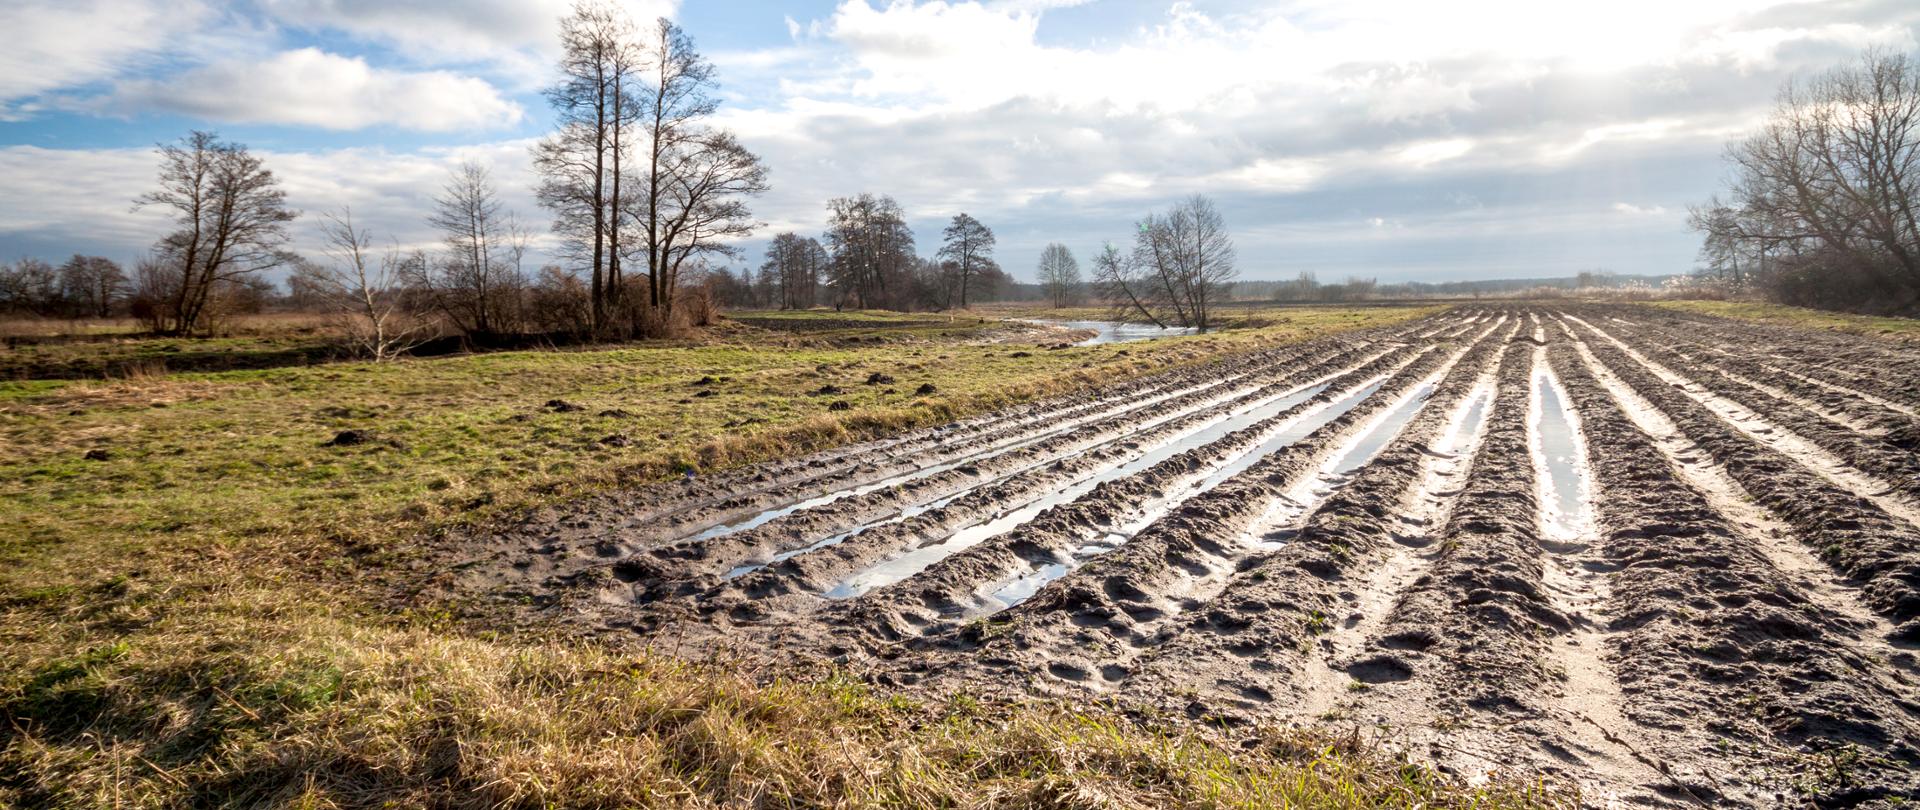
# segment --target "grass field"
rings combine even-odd
[[[122,380],[0,382],[0,605],[0,805],[197,806],[212,804],[527,806],[1266,806],[1285,799],[1318,806],[1535,806],[1564,798],[1522,783],[1464,789],[1351,741],[1277,736],[1232,754],[1215,739],[1117,719],[1100,709],[988,706],[962,699],[935,706],[873,692],[829,671],[770,676],[455,624],[434,608],[386,609],[384,587],[427,533],[609,486],[784,456],[1262,345],[1421,316],[1429,310],[1290,310],[1263,327],[1145,343],[1055,350],[974,339],[884,338],[876,327],[871,345],[796,345],[751,329],[712,342],[188,374],[158,372]],[[345,430],[362,431],[360,444],[331,443]],[[897,382],[865,385],[874,372]]]
[[[1755,302],[1705,301],[1661,301],[1651,305],[1663,308],[1800,328],[1820,329],[1904,340],[1920,340],[1920,319],[1857,315]]]

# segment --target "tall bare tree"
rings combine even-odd
[[[1059,243],[1051,243],[1043,249],[1039,262],[1037,279],[1055,307],[1064,307],[1073,302],[1082,282],[1078,262],[1068,247]]]
[[[1728,159],[1734,169],[1727,202],[1716,201],[1694,210],[1690,222],[1708,238],[1706,260],[1729,265],[1737,258],[1822,286],[1825,292],[1860,302],[1896,297],[1895,308],[1920,307],[1920,98],[1920,64],[1906,56],[1870,51],[1855,64],[1785,86],[1771,115],[1759,130],[1729,148]],[[1842,285],[1860,287],[1850,293],[1830,288]]]
[[[221,141],[215,133],[195,131],[175,144],[160,144],[160,189],[137,198],[136,207],[159,206],[172,211],[177,228],[156,246],[157,261],[175,266],[175,282],[156,304],[165,308],[160,317],[165,332],[187,334],[204,327],[214,293],[224,283],[238,283],[288,260],[281,248],[287,240],[286,224],[295,218],[277,178],[241,144]]]
[[[642,108],[634,94],[637,76],[645,68],[644,57],[636,41],[637,30],[621,7],[601,0],[579,0],[561,24],[561,81],[545,92],[558,117],[558,131],[534,145],[534,165],[542,177],[537,196],[556,216],[554,230],[566,238],[569,251],[589,266],[592,329],[603,331],[624,287],[622,261],[631,249],[622,239],[620,213],[623,209],[623,160],[632,149],[631,139]]]
[[[528,241],[512,213],[503,209],[487,168],[468,161],[452,171],[427,221],[443,234],[445,255],[431,259],[423,255],[402,260],[398,268],[408,284],[427,295],[431,304],[468,335],[492,336],[512,330],[518,311],[518,297],[526,282],[521,267]]]
[[[323,215],[322,232],[330,264],[302,263],[295,271],[301,287],[320,298],[322,304],[343,317],[356,348],[376,362],[388,360],[417,345],[424,334],[422,324],[412,319],[402,306],[402,269],[407,259],[397,246],[374,256],[372,233],[356,225],[349,207]]]
[[[998,268],[992,257],[996,239],[991,229],[965,212],[955,215],[943,233],[944,242],[937,254],[938,258],[951,262],[956,278],[960,308],[966,308],[969,283],[976,275]]]
[[[646,70],[637,83],[639,141],[645,154],[635,163],[637,196],[623,209],[636,225],[648,273],[648,306],[671,312],[681,269],[708,256],[735,256],[732,240],[750,234],[755,226],[745,200],[768,189],[767,171],[757,156],[738,143],[731,133],[707,125],[718,104],[712,93],[717,86],[714,67],[698,53],[690,37],[674,23],[661,17],[643,36],[637,48]]]

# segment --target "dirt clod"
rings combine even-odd
[[[551,399],[545,403],[544,408],[551,412],[557,413],[578,412],[584,410],[583,406],[561,399]]]
[[[931,383],[924,383],[915,390],[915,395],[920,396],[925,396],[934,394],[938,392],[938,387]]]
[[[335,447],[358,446],[372,442],[374,438],[372,431],[360,429],[350,429],[338,432],[335,436],[322,446]]]

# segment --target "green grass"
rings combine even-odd
[[[1827,330],[1910,341],[1920,340],[1920,319],[1858,315],[1755,302],[1707,301],[1655,301],[1652,306],[1668,309],[1798,328]]]
[[[149,375],[175,369],[228,368],[257,368],[309,363],[342,354],[329,336],[321,335],[283,334],[208,338],[170,338],[136,335],[55,340],[46,342],[25,342],[0,352],[0,380],[59,378],[76,379]]]
[[[1281,341],[1426,315],[1426,310],[1293,310],[1285,322],[1182,339],[1064,350],[920,336],[844,346],[732,329],[711,342],[194,374],[153,374],[127,380],[0,382],[0,596],[0,806],[420,806],[948,807],[967,806],[1545,806],[1567,798],[1516,782],[1469,789],[1352,740],[1275,733],[1241,745],[1199,729],[1126,720],[1106,710],[878,694],[831,670],[769,674],[738,667],[708,666],[453,622],[438,608],[391,608],[386,590],[427,533],[611,486],[784,456]],[[374,441],[351,447],[324,446],[341,429],[371,430]],[[895,376],[892,386],[863,384],[874,371]],[[557,398],[582,408],[559,413],[544,406]],[[932,397],[912,395],[922,381],[940,388]]]

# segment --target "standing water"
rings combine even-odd
[[[1542,523],[1550,540],[1565,541],[1578,539],[1589,532],[1592,520],[1585,448],[1580,438],[1577,416],[1567,407],[1563,390],[1550,372],[1542,370],[1534,375],[1533,420],[1533,454],[1539,480]]]
[[[1196,334],[1198,329],[1187,327],[1160,327],[1149,324],[1140,324],[1112,321],[1099,321],[1095,320],[1079,321],[1037,320],[1030,322],[1063,327],[1075,331],[1093,331],[1095,336],[1074,344],[1080,346],[1108,344]]]

